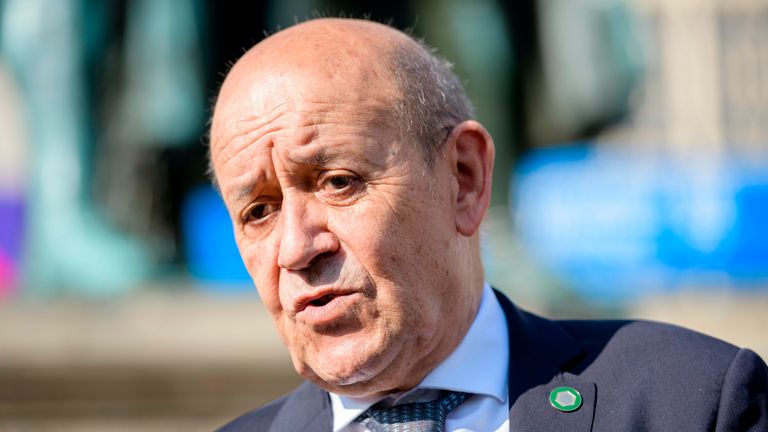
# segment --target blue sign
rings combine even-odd
[[[192,275],[202,281],[209,283],[209,288],[216,291],[255,292],[236,245],[231,221],[221,198],[217,192],[209,186],[205,185],[193,189],[187,196],[182,209],[182,226],[188,269]]]
[[[521,163],[513,180],[512,199],[516,230],[529,251],[543,264],[563,277],[585,296],[611,300],[672,289],[682,286],[731,286],[747,288],[768,284],[768,161],[696,158],[663,158],[655,155],[576,147],[563,149],[535,151]]]

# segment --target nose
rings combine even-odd
[[[321,203],[314,202],[309,198],[292,198],[284,197],[281,210],[281,235],[278,258],[279,267],[291,270],[301,270],[309,267],[313,260],[323,254],[335,252],[339,246],[339,241],[335,234],[328,230],[326,210]]]

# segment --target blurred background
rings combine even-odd
[[[768,354],[768,0],[410,0],[359,2],[340,0],[296,0],[237,2],[201,0],[0,0],[0,431],[206,431],[291,389],[298,380],[236,252],[227,213],[206,179],[206,133],[211,101],[232,62],[267,34],[306,19],[321,16],[367,17],[411,29],[454,63],[483,122],[495,137],[497,152],[492,206],[482,232],[488,280],[524,307],[551,317],[649,318],[677,323]]]

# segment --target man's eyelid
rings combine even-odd
[[[319,197],[329,203],[333,204],[346,205],[351,204],[365,194],[367,182],[362,177],[351,171],[344,170],[330,172],[319,181],[317,193]],[[333,178],[344,178],[346,183],[342,186],[335,186],[331,184]]]
[[[254,209],[256,207],[261,205],[266,206],[273,206],[277,208],[271,212],[264,217],[256,220],[263,220],[276,211],[281,207],[282,200],[277,198],[271,197],[260,197],[250,202],[244,206],[240,213],[240,219],[243,223],[247,223],[251,217],[251,213]]]
[[[243,224],[247,224],[251,219],[251,213],[256,206],[261,204],[263,204],[257,201],[253,201],[243,206],[239,214],[238,220]]]
[[[318,178],[318,185],[321,186],[325,185],[332,179],[338,177],[343,177],[348,178],[355,181],[362,181],[362,177],[356,173],[350,170],[346,169],[333,169],[331,170],[323,171]]]

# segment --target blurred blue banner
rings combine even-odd
[[[185,200],[181,215],[186,257],[190,273],[200,281],[208,283],[207,287],[215,291],[249,292],[255,290],[240,257],[235,241],[231,222],[226,209],[218,193],[209,185],[202,185],[190,191]]]
[[[581,294],[591,299],[612,301],[650,293],[688,287],[732,286],[741,289],[768,285],[768,162],[696,156],[676,158],[575,146],[570,148],[535,151],[520,163],[513,180],[513,210],[518,233],[527,248],[544,265],[567,281]]]

